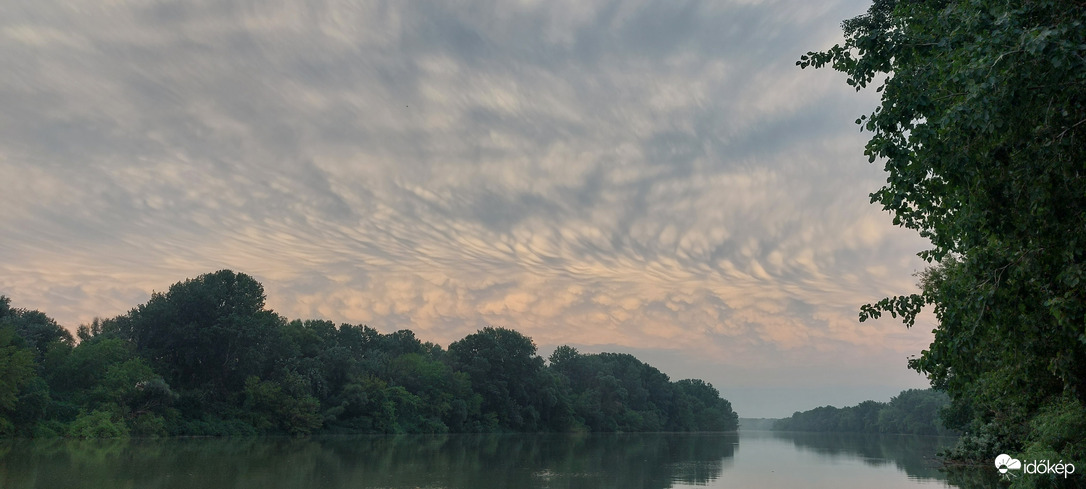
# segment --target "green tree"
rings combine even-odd
[[[384,380],[371,376],[350,381],[338,396],[339,405],[333,410],[336,414],[333,427],[338,431],[373,433],[402,433],[408,431],[421,401],[401,386],[390,386]]]
[[[135,357],[134,349],[131,344],[123,340],[115,338],[95,338],[85,339],[64,358],[63,362],[57,365],[47,373],[47,379],[54,390],[76,396],[76,402],[81,403],[89,402],[90,393],[104,378],[107,372],[112,366],[122,363]]]
[[[469,376],[474,391],[482,396],[482,409],[484,414],[493,413],[497,418],[501,428],[516,431],[540,431],[548,420],[540,419],[545,408],[541,403],[548,398],[540,395],[541,378],[544,362],[536,353],[536,347],[531,339],[511,329],[488,327],[449,345],[448,353],[452,367],[465,373]]]
[[[0,434],[10,434],[15,428],[10,418],[16,407],[21,389],[36,377],[35,373],[33,355],[31,351],[17,346],[13,343],[16,337],[13,327],[3,325],[0,329]]]
[[[162,424],[162,417],[174,414],[170,410],[177,397],[168,384],[141,358],[136,355],[132,344],[119,338],[103,336],[86,337],[60,362],[46,372],[56,404],[52,406],[53,416],[68,422],[67,415],[97,411],[108,412],[113,419],[135,425],[140,423],[141,429],[133,430],[139,435],[165,435],[164,427],[151,429],[153,424]]]
[[[73,342],[71,334],[42,312],[11,307],[9,298],[0,295],[0,433],[24,435],[32,435],[37,425],[46,415],[52,400],[49,387],[41,375],[48,375],[49,371],[70,352]]]
[[[419,398],[417,413],[418,419],[411,421],[409,427],[406,419],[400,422],[409,432],[445,432],[451,429],[464,430],[468,413],[454,408],[456,401],[470,402],[473,396],[470,378],[462,372],[454,372],[444,363],[417,353],[408,353],[398,357],[389,364],[389,379],[394,385],[401,386],[409,393]],[[478,411],[469,414],[478,415]]]
[[[889,433],[906,433],[924,435],[936,435],[947,434],[947,430],[943,426],[943,421],[940,414],[942,410],[949,402],[948,396],[943,392],[927,389],[911,389],[903,391],[891,399],[877,415],[877,424],[880,432]]]
[[[129,436],[130,432],[123,420],[118,419],[116,414],[97,410],[90,413],[81,413],[69,427],[67,436],[74,438],[125,438]]]
[[[568,395],[575,420],[593,431],[660,431],[674,426],[667,425],[676,391],[666,375],[628,354],[606,353],[582,355],[570,346],[559,346],[550,357],[550,369],[562,376],[571,391]],[[694,429],[695,422],[691,421],[690,428]]]
[[[244,405],[254,427],[261,432],[278,432],[297,436],[310,434],[322,425],[322,418],[319,414],[319,403],[317,399],[302,392],[297,386],[292,387],[290,382],[285,390],[278,382],[262,381],[256,376],[247,378],[244,389]],[[300,379],[296,379],[295,384],[300,383]]]
[[[856,121],[872,134],[865,150],[871,161],[883,159],[888,183],[871,197],[894,215],[894,223],[917,231],[933,243],[921,256],[934,265],[921,276],[921,293],[887,298],[861,309],[861,320],[889,313],[911,326],[922,307],[932,305],[938,322],[933,343],[909,364],[953,397],[950,419],[974,433],[983,433],[989,442],[964,456],[980,457],[1021,448],[1031,435],[1029,420],[1055,403],[1086,403],[1086,304],[1084,259],[1086,244],[1086,2],[1059,0],[1012,2],[990,0],[875,0],[866,14],[843,22],[845,43],[801,57],[800,67],[830,65],[848,76],[848,83],[860,89],[877,82],[883,99],[873,113]]]
[[[251,277],[225,270],[179,282],[122,316],[96,320],[78,329],[79,344],[43,313],[12,308],[8,299],[0,295],[0,435],[100,437],[183,435],[212,436],[248,436],[263,433],[304,435],[320,431],[336,433],[405,433],[596,430],[601,431],[641,431],[666,429],[671,412],[683,411],[681,430],[718,429],[735,415],[713,387],[696,380],[672,384],[666,375],[626,354],[581,355],[572,347],[559,347],[546,368],[531,339],[507,328],[486,328],[452,344],[447,352],[404,329],[385,335],[370,327],[313,320],[287,321],[264,307],[263,287]]]
[[[7,298],[0,296],[0,303],[3,303],[0,318],[0,323],[12,327],[18,336],[21,343],[34,352],[36,361],[40,362],[48,355],[51,350],[59,349],[63,350],[70,349],[75,342],[70,332],[69,332],[44,313],[39,311],[8,307]]]
[[[721,398],[717,389],[710,384],[698,379],[684,379],[674,383],[680,399],[677,405],[688,411],[687,419],[692,421],[692,425],[676,424],[673,429],[677,431],[735,431],[738,427],[738,417],[732,408],[730,402]]]
[[[840,408],[825,406],[802,412],[796,412],[791,417],[778,420],[773,425],[773,430],[788,431],[837,432],[849,432],[936,435],[950,434],[944,427],[942,413],[949,403],[948,397],[945,393],[931,389],[911,389],[903,391],[886,403],[867,400],[856,405]]]
[[[149,360],[154,368],[164,376],[170,385],[183,390],[197,390],[213,397],[241,391],[247,377],[265,375],[270,368],[268,350],[280,330],[282,319],[272,311],[264,309],[265,298],[262,285],[248,275],[222,270],[172,285],[166,293],[155,293],[148,302],[131,311],[127,319],[116,321],[123,335],[135,343],[138,353]]]

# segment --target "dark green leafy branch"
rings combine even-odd
[[[893,223],[916,231],[932,243],[920,256],[932,265],[920,275],[920,293],[886,298],[860,308],[861,321],[888,313],[912,326],[921,310],[930,306],[938,321],[933,344],[908,364],[952,396],[947,423],[967,433],[954,456],[985,460],[999,453],[1029,452],[1052,458],[1086,460],[1082,419],[1086,418],[1086,299],[1083,284],[1086,248],[1086,2],[1076,0],[1013,2],[997,0],[875,0],[867,13],[844,22],[845,43],[800,57],[799,67],[831,67],[848,75],[847,83],[859,90],[876,83],[882,103],[856,122],[871,135],[864,152],[870,160],[883,162],[887,183],[870,197],[893,215]]]

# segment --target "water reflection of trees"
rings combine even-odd
[[[945,480],[950,486],[962,489],[985,489],[1002,487],[997,473],[984,467],[945,467],[937,456],[938,452],[953,445],[955,438],[906,435],[882,435],[839,433],[773,432],[773,437],[791,441],[796,448],[830,457],[858,457],[867,464],[874,466],[893,464],[911,478],[920,479]]]
[[[938,452],[953,443],[953,438],[907,435],[880,435],[840,433],[773,432],[775,437],[791,441],[797,449],[808,451],[831,457],[841,456],[854,457],[858,456],[864,463],[874,466],[886,465],[891,463],[911,477],[922,479],[946,479],[945,475],[940,474],[939,468],[941,464],[936,456]]]
[[[134,487],[157,489],[199,487],[213,489],[228,487],[270,489],[290,487],[441,487],[458,488],[517,487],[667,488],[676,483],[704,484],[720,476],[723,461],[733,458],[737,441],[736,435],[642,434],[574,435],[528,435],[357,436],[302,439],[190,439],[107,441],[16,441],[0,446],[0,487],[16,489],[39,487],[72,487],[95,488]]]

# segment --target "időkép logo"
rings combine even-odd
[[[1010,471],[1022,470],[1026,474],[1050,474],[1061,475],[1065,478],[1075,472],[1075,466],[1071,463],[1065,463],[1061,460],[1053,464],[1048,460],[1037,460],[1024,464],[1021,461],[1006,454],[1000,454],[995,459],[995,465],[1001,474],[1006,474]]]

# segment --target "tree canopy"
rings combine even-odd
[[[802,67],[831,67],[846,74],[848,83],[859,90],[875,84],[882,104],[856,122],[872,134],[865,151],[871,161],[883,161],[888,183],[870,197],[893,215],[893,223],[916,230],[933,245],[921,254],[932,266],[921,274],[921,293],[887,298],[861,308],[860,321],[889,313],[912,326],[923,307],[931,305],[938,321],[934,342],[909,364],[953,397],[948,422],[973,434],[962,445],[975,444],[962,455],[979,458],[1025,448],[1064,451],[1066,456],[1086,458],[1086,447],[1060,442],[1046,444],[1037,437],[1038,426],[1063,417],[1051,413],[1086,413],[1086,305],[1084,259],[1086,240],[1086,2],[1061,0],[1012,2],[993,0],[875,0],[867,13],[842,23],[846,41],[825,51],[808,53],[797,63]]]
[[[780,431],[837,432],[932,435],[946,435],[952,433],[945,426],[940,413],[950,403],[947,394],[929,389],[924,390],[910,389],[901,392],[887,403],[868,400],[853,406],[838,408],[831,406],[824,406],[801,412],[794,413],[791,417],[778,420],[773,424],[773,429]]]
[[[78,329],[79,342],[42,312],[11,308],[9,299],[0,295],[0,435],[94,437],[188,435],[208,436],[268,434],[598,431],[734,431],[736,415],[714,387],[699,380],[670,381],[666,375],[626,354],[583,355],[565,345],[550,366],[538,355],[534,341],[513,329],[487,327],[449,345],[447,351],[404,330],[383,334],[370,327],[317,320],[287,320],[265,307],[263,287],[249,275],[223,270],[177,283],[121,316],[93,322]]]

